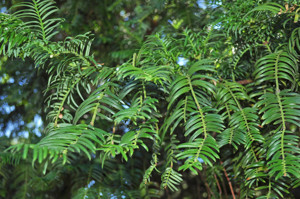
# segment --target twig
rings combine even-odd
[[[243,85],[245,84],[248,84],[253,82],[254,81],[250,79],[247,79],[238,81],[236,82]]]
[[[228,176],[228,174],[225,168],[226,167],[223,167],[224,173],[225,175],[230,188],[233,199],[236,199],[235,196],[231,181],[230,180]],[[224,162],[221,162],[221,166],[223,163]]]
[[[211,199],[211,195],[215,198],[214,194],[211,190],[207,182],[206,183],[206,178],[203,176],[199,170],[197,170],[199,175],[200,175],[201,180],[203,181],[207,191],[208,195],[208,199]],[[205,172],[205,166],[204,168],[204,174]]]
[[[225,194],[225,198],[228,199],[227,187],[226,186],[223,179],[221,179],[222,186]]]
[[[214,177],[216,181],[217,185],[217,186],[219,190],[220,199],[222,199],[222,190],[216,175],[214,172]]]

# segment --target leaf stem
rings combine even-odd
[[[73,88],[81,79],[82,78],[77,78],[79,79],[75,81],[72,85],[73,86],[70,86],[66,94],[64,95],[63,99],[60,104],[59,109],[56,115],[55,119],[54,126],[57,127],[58,119],[63,107],[64,103],[67,98],[69,94]]]
[[[281,114],[282,125],[281,142],[281,147],[282,163],[284,175],[285,176],[287,175],[285,159],[284,142],[284,137],[286,129],[285,119],[284,114],[283,108],[281,100],[279,93],[276,93],[277,98]]]
[[[96,118],[97,113],[99,105],[100,105],[100,101],[103,97],[104,95],[102,92],[99,97],[98,102],[94,110],[94,111],[91,122],[89,123],[93,126],[94,126],[94,122]]]
[[[247,129],[247,133],[248,135],[251,139],[253,141],[255,140],[251,134],[250,132],[250,128],[248,123],[247,118],[243,110],[243,109],[240,104],[236,97],[230,88],[230,87],[225,84],[226,87],[230,93],[237,105],[240,111],[245,122],[246,127]]]
[[[278,104],[279,106],[282,123],[281,143],[281,149],[282,163],[284,175],[285,176],[287,175],[285,159],[284,144],[284,137],[286,129],[285,119],[282,102],[281,101],[279,85],[278,69],[279,65],[279,60],[281,53],[278,53],[277,58],[276,56],[275,69],[275,73],[276,89],[275,93],[277,98]]]
[[[275,90],[276,94],[280,92],[279,87],[279,83],[278,70],[278,66],[279,60],[281,53],[278,53],[277,58],[276,56],[275,69],[275,74],[276,88],[276,92]]]
[[[40,15],[40,12],[37,6],[37,4],[36,0],[33,0],[35,10],[38,17],[39,23],[40,21],[40,26],[42,33],[43,40],[47,43],[49,42],[46,40],[46,38],[45,29],[43,21]]]
[[[188,81],[191,92],[197,107],[200,114],[201,119],[203,128],[204,135],[204,139],[208,138],[207,137],[207,129],[205,121],[205,117],[202,109],[201,108],[201,107],[198,101],[192,85],[191,80],[189,76],[187,76]]]

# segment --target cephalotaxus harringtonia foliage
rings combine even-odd
[[[58,10],[52,0],[35,0],[18,4],[14,14],[0,14],[0,54],[12,58],[33,59],[37,70],[44,70],[49,74],[48,85],[45,91],[45,101],[47,109],[47,126],[41,139],[35,143],[19,143],[1,151],[1,173],[5,174],[6,165],[14,164],[19,174],[9,181],[18,185],[15,198],[38,197],[44,189],[37,193],[33,186],[55,186],[55,178],[51,177],[53,172],[71,168],[75,164],[80,164],[77,156],[88,158],[91,163],[88,167],[76,167],[74,174],[83,173],[87,176],[73,181],[72,198],[110,198],[111,181],[114,177],[124,179],[134,178],[126,168],[136,168],[140,174],[129,185],[126,180],[118,186],[123,186],[131,191],[116,193],[129,198],[160,197],[161,193],[151,179],[153,175],[161,175],[160,188],[176,191],[183,181],[183,173],[190,172],[194,175],[202,175],[204,170],[207,177],[207,189],[214,198],[222,197],[221,181],[227,184],[232,197],[247,198],[279,198],[288,197],[290,189],[300,186],[300,156],[299,145],[300,105],[299,85],[300,29],[295,25],[298,21],[298,6],[289,7],[275,3],[260,4],[234,24],[229,24],[232,19],[223,19],[209,25],[202,31],[184,29],[178,34],[171,35],[157,34],[149,36],[139,51],[133,55],[132,59],[118,67],[107,66],[97,63],[91,51],[93,36],[89,33],[66,38],[61,41],[53,41],[62,19],[52,17]],[[140,165],[135,153],[142,150],[153,158],[146,167]],[[247,34],[253,23],[258,37],[248,37],[234,44],[234,40]],[[117,165],[113,163],[114,159],[121,159],[126,165]],[[113,177],[105,174],[110,170],[117,170]],[[275,22],[281,22],[278,26],[281,32],[275,32]],[[178,62],[179,58],[187,61],[184,65]],[[38,180],[47,181],[45,185]]]

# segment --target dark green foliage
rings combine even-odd
[[[33,60],[36,69],[47,74],[47,86],[45,93],[46,126],[40,138],[24,138],[12,143],[5,137],[1,137],[0,170],[2,177],[1,196],[8,198],[140,198],[196,196],[183,190],[187,183],[202,183],[209,198],[223,198],[222,191],[238,198],[292,198],[290,190],[299,186],[300,170],[299,129],[300,124],[299,65],[300,50],[298,21],[296,7],[291,10],[278,3],[247,1],[231,3],[239,12],[236,16],[232,11],[226,12],[226,1],[217,8],[212,20],[199,30],[192,24],[198,21],[184,20],[194,13],[187,13],[183,16],[175,16],[183,20],[172,19],[172,25],[159,33],[145,37],[147,28],[141,26],[136,29],[146,38],[141,38],[126,31],[136,42],[137,51],[130,48],[112,53],[111,57],[128,60],[121,65],[107,66],[97,62],[92,45],[94,36],[90,33],[68,36],[58,42],[61,18],[55,16],[59,10],[51,0],[35,0],[15,5],[18,10],[12,14],[0,14],[0,54],[7,57]],[[169,14],[163,7],[175,5],[176,1],[152,1],[148,8],[143,11],[139,1],[132,23],[151,16],[152,11]],[[108,11],[127,3],[117,1],[109,6]],[[189,24],[190,28],[183,28],[180,23]],[[178,59],[184,59],[187,63],[181,64]],[[191,2],[191,11],[197,7]],[[230,18],[224,19],[219,12]]]

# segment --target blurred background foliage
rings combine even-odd
[[[215,52],[218,59],[220,76],[236,79],[237,81],[249,79],[255,62],[260,55],[260,49],[272,48],[287,41],[290,33],[299,23],[290,25],[287,29],[282,30],[282,24],[286,19],[279,15],[276,19],[261,13],[256,18],[246,14],[256,6],[266,2],[273,2],[265,0],[132,0],[55,0],[59,9],[59,17],[66,18],[61,26],[61,30],[54,40],[61,40],[69,36],[91,32],[94,36],[92,48],[96,61],[103,66],[112,67],[119,66],[131,59],[134,53],[138,51],[148,36],[160,32],[163,36],[177,38],[182,31],[187,28],[196,32],[206,29],[208,24],[213,24],[219,30],[225,33],[227,39],[221,41],[219,51]],[[108,161],[102,169],[98,158],[90,161],[84,156],[72,156],[72,164],[64,167],[58,163],[52,166],[52,171],[43,176],[40,172],[43,166],[35,166],[32,172],[31,160],[21,165],[15,165],[16,169],[12,170],[10,165],[0,164],[1,169],[7,171],[1,173],[1,184],[16,183],[10,187],[1,186],[0,197],[7,198],[66,198],[86,196],[94,192],[103,193],[99,198],[151,198],[155,197],[168,198],[219,198],[217,187],[214,180],[219,177],[223,192],[220,197],[227,198],[232,198],[225,176],[218,165],[208,169],[215,170],[216,176],[208,176],[205,169],[201,172],[200,177],[184,171],[183,183],[179,187],[179,191],[173,192],[167,189],[160,191],[160,175],[152,176],[150,186],[139,188],[144,172],[148,167],[151,159],[151,155],[140,149],[126,164],[119,157]],[[41,70],[36,70],[30,60],[11,60],[4,56],[0,58],[0,145],[3,149],[16,142],[35,143],[43,136],[43,128],[47,125],[43,90],[47,87],[48,74]],[[0,12],[10,12],[6,9],[24,0],[0,0]],[[275,2],[284,6],[287,1],[291,5],[295,4],[300,5],[298,1],[279,0]],[[102,191],[93,187],[93,183],[98,180],[103,181]],[[238,194],[240,188],[238,184],[234,184],[234,191]],[[232,62],[238,62],[239,66],[234,72]],[[110,125],[104,123],[99,125],[104,129],[109,129]],[[24,184],[20,178],[30,180],[30,184]],[[177,61],[182,65],[186,60],[182,58]],[[126,128],[119,127],[117,131],[126,131]],[[13,194],[18,189],[18,194]],[[252,49],[253,45],[258,48]]]

